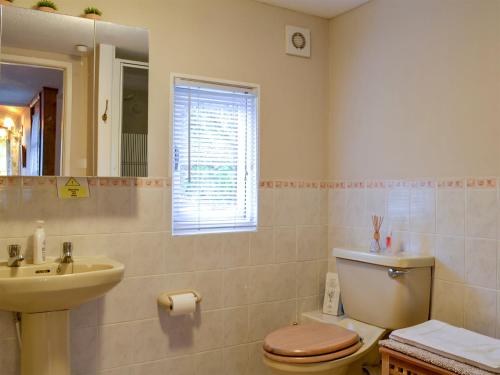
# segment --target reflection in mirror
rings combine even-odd
[[[94,22],[86,19],[9,6],[2,8],[2,28],[0,78],[0,175],[44,176],[49,175],[91,175],[94,161],[93,138],[93,122],[94,38]]]
[[[105,22],[96,22],[96,47],[97,53],[96,66],[97,122],[97,171],[99,176],[141,176],[146,177],[148,173],[148,92],[149,34],[146,29],[113,24]]]

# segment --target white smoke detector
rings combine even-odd
[[[305,57],[311,57],[311,40],[310,31],[311,30],[295,26],[287,25],[286,28],[286,53],[290,55]]]

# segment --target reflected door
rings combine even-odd
[[[38,96],[34,101],[30,108],[31,118],[30,141],[28,151],[29,149],[29,171],[28,175],[33,176],[41,176],[41,162],[40,164],[41,156],[41,108],[40,97]]]
[[[147,65],[135,64],[123,61],[118,61],[120,68],[120,92],[121,102],[120,115],[121,121],[120,134],[121,144],[119,156],[120,176],[126,176],[147,177],[148,173],[147,153],[148,121],[148,70]]]

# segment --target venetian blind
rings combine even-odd
[[[175,81],[173,117],[172,197],[173,223],[173,234],[181,234],[203,232],[220,232],[250,230],[255,230],[257,222],[258,168],[258,132],[257,89],[180,79],[178,77]]]

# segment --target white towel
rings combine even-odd
[[[413,327],[397,330],[391,333],[390,338],[400,342],[427,350],[436,354],[478,367],[485,370],[500,374],[500,340],[479,334],[465,329],[452,326],[440,321],[432,320]]]

